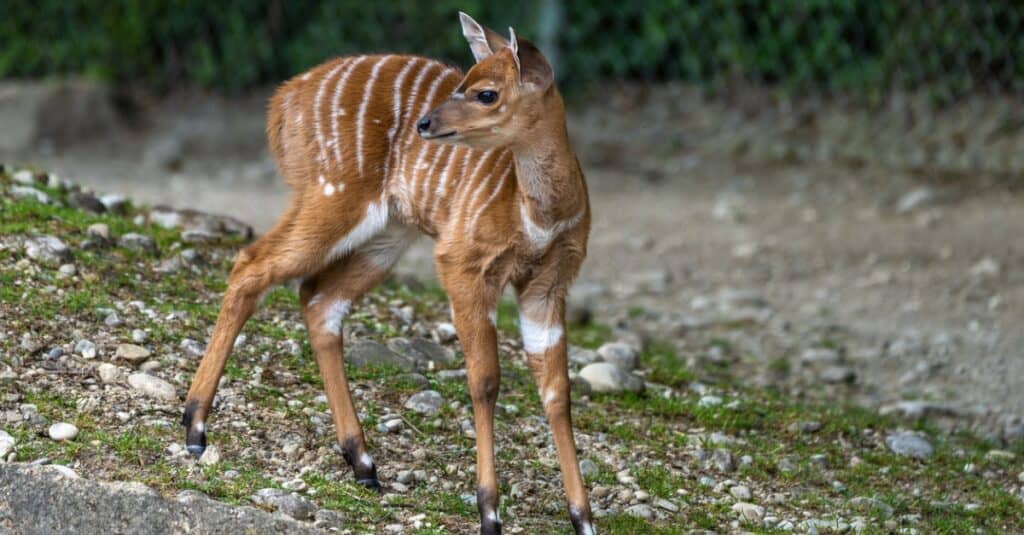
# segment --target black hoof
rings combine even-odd
[[[358,484],[368,489],[378,492],[378,493],[382,492],[382,487],[378,479],[374,478],[369,478],[367,479],[357,479],[357,484]]]
[[[187,451],[195,457],[200,458],[203,454],[205,450],[205,445],[194,444],[190,444],[186,446]]]

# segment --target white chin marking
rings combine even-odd
[[[520,327],[523,339],[524,349],[529,353],[537,354],[542,353],[559,343],[562,338],[563,332],[561,326],[547,326],[536,323],[530,320],[524,315],[520,315]]]
[[[327,331],[334,335],[340,335],[341,331],[341,325],[342,321],[347,315],[350,309],[351,303],[349,300],[337,300],[331,304],[324,314],[324,326]]]

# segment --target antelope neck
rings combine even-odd
[[[575,155],[570,145],[562,114],[553,114],[558,122],[552,124],[540,118],[530,132],[529,142],[513,147],[513,152],[518,191],[532,221],[539,226],[546,227],[581,215],[585,196],[583,178]]]

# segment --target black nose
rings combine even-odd
[[[431,121],[429,117],[422,117],[417,123],[417,131],[422,134],[428,130],[431,124]]]

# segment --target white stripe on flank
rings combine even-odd
[[[470,173],[461,175],[462,180],[458,186],[458,192],[456,198],[456,213],[464,225],[467,222],[464,220],[466,204],[480,186],[480,182],[474,182],[478,174],[487,160],[495,149],[489,149],[479,154],[479,157],[473,169]]]
[[[540,227],[531,220],[525,203],[521,199],[520,204],[520,213],[523,224],[523,230],[529,242],[537,248],[545,248],[558,236],[565,231],[575,227],[583,218],[585,211],[585,207],[581,209],[577,215],[569,219],[560,221],[548,228]]]
[[[341,335],[341,326],[342,320],[349,314],[351,303],[349,300],[336,300],[328,307],[323,316],[323,326],[328,332],[336,336]]]
[[[475,229],[477,221],[494,200],[503,187],[506,179],[510,174],[512,167],[509,163],[507,166],[495,186],[488,198],[479,206],[470,221],[469,228],[469,232]]]
[[[430,214],[436,214],[441,200],[445,195],[445,185],[450,174],[449,170],[456,159],[455,156],[458,148],[452,145],[452,149],[447,157],[446,164],[441,173],[438,185],[435,191],[435,194],[431,209]]]
[[[321,111],[321,107],[323,96],[329,81],[341,69],[350,62],[347,60],[343,60],[328,72],[321,80],[314,98],[313,112],[315,135],[318,145],[319,152],[318,157],[321,166],[325,165],[327,156],[325,145],[325,140],[322,129]]]
[[[428,217],[433,214],[433,210],[437,203],[437,197],[441,191],[439,185],[436,190],[431,190],[430,185],[434,177],[438,178],[438,185],[448,166],[455,147],[452,145],[444,145],[438,150],[437,158],[434,165],[439,164],[436,168],[433,164],[429,171],[428,180],[424,181],[423,197],[420,201],[425,204],[429,201],[430,209],[425,215]]]
[[[391,160],[393,156],[393,150],[395,138],[400,128],[401,106],[401,96],[402,84],[412,68],[420,63],[420,58],[414,57],[406,63],[396,77],[393,83],[393,115],[392,124],[388,131],[388,151],[385,160],[383,183],[381,190],[383,195],[387,190],[386,184],[389,178]]]
[[[411,114],[416,103],[420,87],[426,79],[427,74],[436,67],[440,67],[440,63],[428,62],[415,79],[410,93],[406,103],[405,109]],[[411,188],[409,181],[408,170],[406,166],[409,155],[407,150],[399,150],[399,160],[398,165],[401,187],[408,192]],[[417,134],[415,128],[408,129],[412,134],[408,136],[404,144],[407,148],[412,143]],[[407,119],[415,123],[419,117],[408,117]]]
[[[523,340],[524,349],[529,353],[534,354],[539,354],[556,345],[562,339],[563,331],[561,327],[557,325],[552,325],[548,326],[536,323],[532,321],[524,315],[520,314],[520,328]]]
[[[384,201],[379,202],[372,202],[367,205],[365,216],[351,231],[332,246],[327,256],[328,263],[351,253],[354,249],[367,241],[386,227],[388,220],[388,204]]]
[[[361,176],[363,173],[364,162],[363,147],[365,117],[368,105],[371,98],[374,93],[373,89],[379,75],[380,70],[393,56],[384,56],[377,61],[372,70],[369,78],[365,85],[362,100],[357,114],[356,131],[356,146],[357,166]]]
[[[345,110],[339,107],[342,93],[347,82],[353,71],[362,63],[369,58],[367,56],[358,56],[340,76],[333,95],[331,109],[331,126],[332,140],[327,144],[333,147],[333,151],[337,162],[340,166],[342,160],[342,156],[340,148],[338,125],[338,117],[346,114]]]
[[[416,120],[423,116],[431,110],[436,93],[442,82],[446,80],[455,70],[449,68],[444,70],[432,83],[420,111],[416,116]],[[413,179],[412,189],[416,189],[417,179],[420,175],[419,171],[428,166],[423,162],[429,143],[421,143],[421,148],[413,169],[411,172]],[[423,180],[426,180],[426,175]]]
[[[470,213],[478,206],[479,200],[483,192],[489,183],[503,155],[499,154],[494,163],[490,166],[486,173],[475,185],[471,194],[468,194],[465,200],[465,210],[460,211],[460,218],[464,226],[464,232],[468,234],[471,230],[470,224],[473,219]]]

